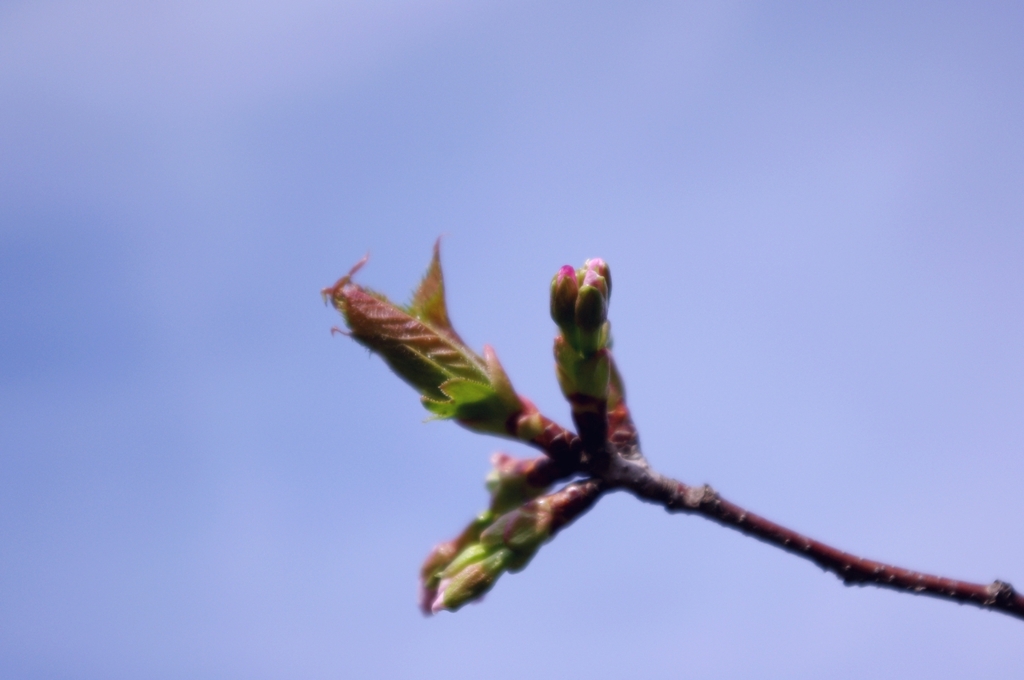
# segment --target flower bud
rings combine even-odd
[[[520,555],[532,555],[543,541],[549,537],[551,521],[550,501],[546,498],[540,498],[524,504],[520,507],[501,516],[480,535],[480,543],[490,548],[501,546],[512,550]]]
[[[454,539],[435,546],[422,565],[420,573],[420,606],[425,614],[430,614],[432,605],[436,598],[440,582],[445,574],[451,569],[458,569],[473,561],[482,559],[487,552],[473,546],[479,546],[479,537],[482,531],[492,523],[497,515],[488,509],[479,515]],[[456,567],[451,566],[458,560]]]
[[[575,321],[581,332],[586,333],[593,333],[599,330],[607,318],[607,302],[606,297],[598,286],[592,285],[585,285],[580,288],[575,307]]]
[[[459,553],[459,545],[457,539],[439,544],[433,548],[421,567],[421,578],[425,581],[440,575],[455,558]]]
[[[606,305],[609,292],[609,287],[606,279],[593,270],[585,270],[582,283],[583,286],[592,286],[599,289],[606,300]]]
[[[441,574],[459,553],[459,542],[457,539],[436,545],[422,565],[420,575],[420,590],[419,601],[421,610],[428,616],[431,612],[431,607],[437,596],[437,590]]]
[[[552,318],[559,327],[565,332],[570,332],[574,322],[577,297],[579,289],[576,272],[570,265],[564,265],[558,272],[552,280],[550,309]]]
[[[602,492],[600,483],[591,479],[570,484],[555,493],[532,500],[511,511],[505,513],[492,522],[488,520],[486,527],[480,533],[470,534],[467,530],[457,542],[471,535],[477,537],[451,560],[454,543],[437,548],[427,560],[421,588],[421,602],[426,613],[436,613],[445,609],[453,611],[485,594],[504,572],[514,573],[523,569],[537,553],[541,545],[591,507]],[[501,457],[500,465],[510,464],[506,457]],[[450,559],[440,572],[432,571]]]
[[[599,258],[593,258],[586,261],[582,269],[581,284],[582,286],[582,279],[585,278],[587,272],[592,272],[598,276],[602,277],[606,283],[605,296],[610,299],[611,287],[610,269],[603,259]]]
[[[479,542],[475,542],[464,549],[457,555],[439,575],[441,579],[449,579],[463,570],[471,564],[478,562],[487,557],[490,551]]]
[[[534,461],[518,459],[502,452],[496,452],[491,459],[493,469],[485,479],[486,486],[491,495],[490,511],[492,516],[498,516],[535,498],[546,490],[548,486],[536,486],[530,483],[529,475],[534,466]]]
[[[587,272],[584,281],[591,281],[580,288],[575,311],[575,320],[578,330],[576,340],[573,344],[577,350],[585,356],[589,356],[605,346],[608,338],[607,323],[607,297],[605,293],[607,289],[605,280],[592,272]]]
[[[453,570],[455,563],[446,571],[438,587],[436,598],[431,606],[431,612],[436,613],[445,609],[455,611],[468,602],[478,599],[490,589],[512,560],[513,554],[510,549],[500,548],[473,561],[462,565],[457,570]]]

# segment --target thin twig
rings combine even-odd
[[[923,573],[855,556],[775,523],[724,499],[710,486],[691,486],[660,474],[652,469],[640,451],[639,440],[627,406],[623,399],[606,415],[607,449],[599,456],[579,456],[585,448],[579,436],[544,416],[544,432],[529,443],[547,453],[548,466],[543,457],[534,463],[536,482],[550,483],[580,473],[589,475],[591,484],[601,482],[596,486],[588,485],[587,502],[573,509],[573,519],[586,512],[604,491],[616,489],[628,490],[640,499],[662,506],[671,512],[696,514],[813,562],[825,570],[833,573],[847,585],[873,585],[898,591],[931,596],[973,605],[1024,619],[1024,597],[1008,583],[997,580],[990,584],[978,584]]]
[[[998,580],[986,585],[962,581],[918,572],[855,556],[782,526],[724,499],[710,486],[690,486],[652,471],[645,463],[639,465],[618,459],[622,463],[605,475],[615,477],[617,485],[630,491],[642,499],[665,507],[668,511],[696,514],[813,562],[825,570],[833,573],[847,585],[873,585],[908,593],[926,595],[973,605],[1024,619],[1024,597],[1008,583]]]

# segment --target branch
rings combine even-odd
[[[973,605],[1024,619],[1024,597],[1008,583],[997,580],[987,585],[961,581],[914,571],[855,556],[782,526],[724,499],[710,485],[690,486],[655,472],[643,461],[636,462],[618,458],[603,477],[610,484],[629,491],[641,499],[665,507],[666,511],[700,515],[714,522],[811,561],[826,571],[832,572],[847,585],[873,585],[898,591],[930,596]]]
[[[423,405],[437,418],[450,418],[472,431],[509,437],[541,450],[546,455],[526,461],[496,453],[487,483],[492,502],[456,538],[435,547],[421,568],[421,605],[425,613],[456,609],[483,596],[502,574],[523,570],[543,543],[590,509],[605,492],[620,489],[671,511],[698,515],[811,561],[850,585],[871,585],[965,603],[1024,619],[1024,598],[1008,583],[977,584],[916,572],[851,555],[770,521],[721,498],[710,486],[689,486],[653,471],[642,453],[640,439],[626,403],[624,384],[613,357],[607,312],[612,280],[607,264],[599,258],[588,260],[580,270],[562,266],[551,283],[551,316],[560,329],[554,345],[557,378],[564,397],[568,400],[578,435],[540,413],[531,401],[515,391],[491,347],[485,347],[482,357],[471,350],[452,327],[447,310],[438,248],[435,244],[433,261],[408,306],[399,306],[351,281],[365,259],[321,294],[342,313],[354,339],[380,355],[397,374],[420,392]],[[553,485],[578,475],[586,477],[551,492]]]

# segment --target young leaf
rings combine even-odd
[[[348,283],[332,292],[332,300],[344,317],[354,339],[380,355],[396,373],[427,397],[445,401],[446,397],[440,389],[441,383],[456,377],[486,383],[487,377],[483,360],[458,341],[410,315],[383,297],[372,293],[355,284]]]
[[[470,429],[504,435],[515,434],[508,429],[514,416],[523,410],[523,404],[513,389],[493,350],[487,347],[482,358],[468,348],[451,325],[446,306],[438,243],[435,246],[432,261],[409,305],[403,308],[392,303],[385,297],[350,281],[362,262],[323,293],[342,314],[354,339],[381,356],[393,371],[420,392],[424,406],[437,418],[454,418]]]
[[[409,313],[421,321],[428,324],[436,330],[446,334],[459,344],[465,344],[455,331],[450,321],[446,304],[444,283],[439,254],[440,238],[435,243],[431,262],[407,309]]]
[[[449,397],[452,401],[462,404],[469,404],[484,401],[495,396],[495,391],[489,384],[485,384],[463,379],[452,379],[443,383],[440,387],[441,391]]]

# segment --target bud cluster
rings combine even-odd
[[[491,500],[489,512],[495,515],[499,515],[541,495],[549,488],[550,484],[546,479],[537,479],[538,464],[548,462],[547,458],[519,459],[502,452],[496,452],[491,459],[493,469],[485,479],[485,484],[491,496]]]
[[[421,600],[425,613],[435,613],[445,609],[453,611],[485,594],[505,571],[514,573],[524,569],[543,543],[551,539],[553,535],[589,509],[601,494],[601,484],[593,479],[572,483],[556,492],[529,501],[517,508],[503,514],[478,533],[476,540],[462,542],[458,554],[445,553],[445,560],[437,559],[438,549],[428,559],[428,565],[435,570],[431,575],[432,581],[424,580]]]
[[[599,257],[587,261],[581,269],[575,270],[569,265],[564,265],[555,276],[551,285],[551,316],[561,330],[564,338],[576,350],[587,357],[608,344],[607,312],[611,289],[610,271],[606,263]]]
[[[572,482],[553,494],[548,492],[554,483],[577,473],[584,454],[595,452],[607,442],[608,408],[621,394],[608,349],[610,343],[607,313],[612,281],[608,267],[601,259],[588,260],[580,270],[567,266],[561,268],[551,285],[551,313],[560,330],[555,346],[559,383],[572,406],[579,437],[542,416],[536,406],[516,392],[491,346],[485,346],[481,356],[469,348],[452,326],[447,308],[438,247],[435,243],[433,259],[408,305],[399,305],[352,281],[366,258],[321,294],[342,314],[351,337],[381,357],[394,372],[418,391],[423,405],[436,419],[451,419],[473,431],[512,437],[543,449],[549,455],[523,461],[502,453],[494,454],[486,484],[491,497],[489,508],[469,523],[455,539],[435,546],[421,568],[421,606],[426,614],[456,609],[483,596],[503,573],[523,570],[544,542],[574,518],[585,512],[602,493],[603,485],[595,479]]]
[[[561,331],[555,341],[555,353],[558,379],[564,395],[575,403],[581,401],[603,401],[607,399],[611,368],[606,349],[610,343],[610,327],[607,317],[611,288],[610,269],[601,258],[586,260],[583,267],[577,270],[568,265],[561,267],[551,283],[551,316]]]
[[[433,573],[423,584],[424,596],[422,604],[430,614],[444,610],[455,611],[465,604],[478,599],[490,589],[501,575],[507,571],[514,573],[524,568],[536,553],[541,544],[550,537],[553,513],[551,497],[541,497],[528,502],[517,508],[501,515],[479,534],[478,539],[465,547],[448,563]]]
[[[491,458],[493,469],[484,480],[491,497],[490,508],[477,516],[456,539],[436,546],[421,567],[421,608],[428,614],[445,609],[455,610],[462,605],[481,596],[504,571],[517,571],[526,565],[548,534],[547,528],[550,524],[550,500],[539,498],[549,487],[538,467],[546,458],[523,460],[498,451]]]

